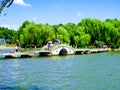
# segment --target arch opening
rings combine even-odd
[[[64,55],[68,54],[68,51],[64,48],[62,48],[59,53],[59,55]]]

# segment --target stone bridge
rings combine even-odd
[[[74,48],[71,47],[65,44],[58,44],[60,45],[56,45],[52,47],[51,47],[50,51],[52,55],[66,55],[75,54]]]

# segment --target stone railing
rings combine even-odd
[[[59,45],[54,45],[53,48],[52,46],[50,50],[52,51],[62,47],[66,47],[73,50],[75,49],[70,46],[65,44],[57,44]]]

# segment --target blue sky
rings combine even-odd
[[[25,20],[32,21],[33,21],[36,23],[48,23],[52,25],[58,24],[60,23],[64,24],[70,22],[72,22],[76,24],[82,20],[82,19],[87,18],[96,18],[102,20],[102,21],[106,19],[107,18],[113,19],[115,18],[120,19],[120,0],[14,0],[14,4],[9,8],[5,8],[2,12],[0,19],[0,26],[2,26],[14,29],[18,29],[22,24]],[[6,15],[3,14],[6,13]]]

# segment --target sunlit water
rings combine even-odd
[[[99,54],[79,55],[70,56],[58,57],[48,57],[36,58],[18,59],[4,60],[0,60],[0,90],[120,90],[120,54],[110,53],[101,53],[103,54]]]

